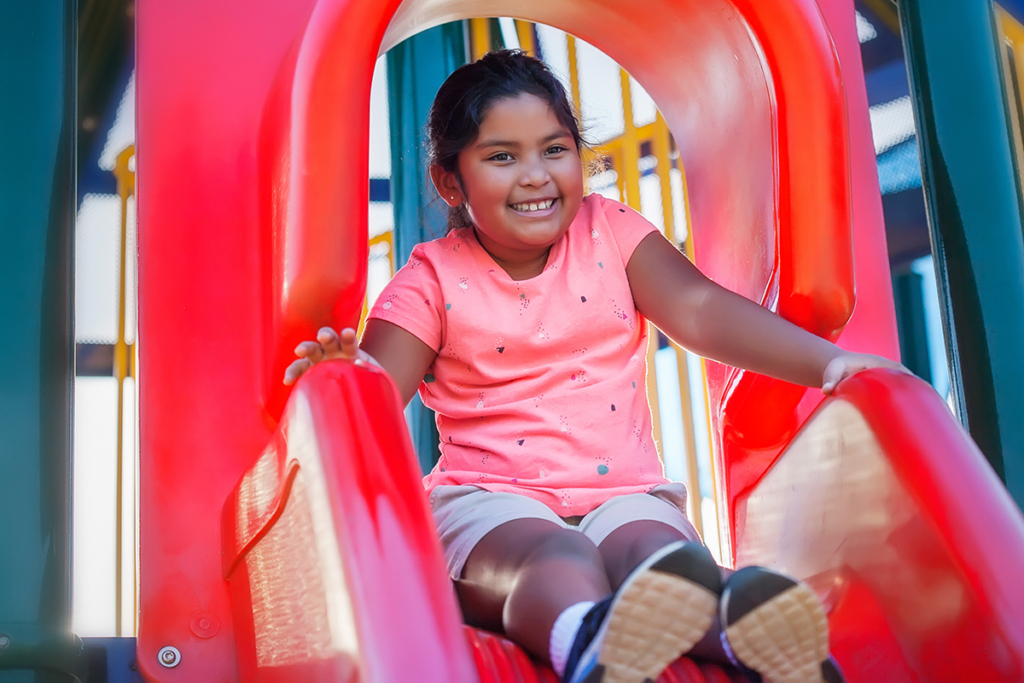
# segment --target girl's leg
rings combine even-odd
[[[604,564],[609,582],[613,590],[618,588],[636,567],[657,550],[671,543],[682,540],[687,540],[681,531],[665,523],[651,520],[638,520],[619,527],[610,533],[600,544],[598,549]]]
[[[820,675],[818,680],[828,683],[843,681],[842,674],[828,656],[828,629],[824,611],[810,588],[787,577],[759,568],[747,568],[738,574],[733,570],[721,568],[723,584],[735,573],[737,580],[726,587],[726,592],[733,591],[733,599],[729,609],[730,642],[735,650],[738,644],[743,651],[736,658],[772,680],[794,680],[809,681]],[[668,544],[685,538],[682,533],[670,525],[651,520],[639,520],[619,527],[604,539],[599,547],[612,587],[617,588],[633,569],[649,555]],[[733,662],[723,647],[721,615],[716,615],[704,638],[689,650],[690,655],[722,663]],[[766,638],[760,629],[737,626],[736,622],[744,613],[756,610],[770,616],[779,616],[778,621],[797,624],[800,628],[781,629],[780,633]],[[790,670],[797,661],[804,667],[794,675]]]
[[[474,547],[455,586],[466,622],[470,625],[506,634],[540,660],[548,662],[550,636],[555,620],[568,607],[584,601],[599,601],[611,592],[601,554],[591,541],[578,531],[564,528],[548,520],[529,518],[510,521],[492,530]]]
[[[617,589],[633,570],[637,566],[653,553],[670,543],[687,539],[681,531],[667,524],[651,520],[639,520],[621,526],[607,536],[601,543],[598,549],[605,564],[608,579],[613,589]],[[704,638],[689,651],[691,655],[718,662],[726,663],[730,661],[722,646],[720,621],[717,615],[714,621]],[[733,571],[728,569],[721,568],[723,582]]]

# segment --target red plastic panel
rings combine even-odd
[[[846,349],[880,354],[895,359],[899,357],[882,210],[859,43],[852,0],[830,0],[817,3],[833,48],[838,72],[832,74],[820,73],[821,78],[835,77],[847,100],[849,177],[856,280],[857,307],[837,342]],[[722,479],[718,490],[723,509],[730,511],[721,538],[730,540],[734,522],[732,514],[735,498],[756,482],[822,398],[821,393],[735,370],[731,379],[718,364],[708,364],[717,446],[716,456]],[[831,243],[817,242],[818,251],[805,254],[809,259],[830,249],[847,248],[838,241]],[[729,246],[717,236],[712,238],[716,249],[729,250]],[[824,326],[804,326],[827,337]],[[780,239],[787,239],[784,222],[780,230]],[[781,301],[778,311],[791,318]],[[796,54],[787,49],[783,58],[792,59]],[[780,266],[785,273],[785,259],[780,256]],[[790,106],[800,101],[790,96]],[[786,290],[784,277],[780,289]],[[697,257],[702,269],[701,253]]]
[[[279,72],[267,100],[259,143],[261,221],[264,234],[264,257],[269,259],[269,303],[270,325],[264,340],[266,355],[266,396],[271,414],[278,414],[288,391],[277,380],[294,357],[293,350],[297,342],[309,338],[324,323],[356,327],[364,297],[368,247],[367,238],[369,94],[374,66],[384,31],[400,0],[319,0]]]
[[[362,294],[366,235],[366,136],[370,78],[379,43],[398,0],[185,0],[163,3],[139,2],[139,173],[142,505],[140,667],[147,680],[222,681],[235,678],[235,630],[251,627],[233,620],[219,537],[220,507],[239,478],[266,449],[288,393],[276,383],[294,345],[323,324],[353,323]],[[812,0],[767,3],[750,0],[654,0],[640,4],[618,0],[434,2],[404,2],[390,39],[431,23],[483,14],[513,14],[564,27],[603,48],[635,74],[661,106],[685,154],[699,260],[715,277],[755,299],[770,298],[776,280],[781,307],[815,329],[834,334],[850,314],[849,183],[841,83],[822,17]],[[784,434],[796,427],[787,401],[771,401],[767,388],[727,413],[734,424]],[[742,446],[730,453],[724,495],[740,490],[762,472],[773,456]],[[865,345],[892,339],[891,306],[870,298],[857,306]],[[858,255],[885,253],[880,221],[858,224]],[[166,644],[181,648],[184,660],[175,670],[158,667],[155,654]],[[272,500],[245,521],[253,529],[288,512]],[[828,0],[824,13],[845,12],[847,33],[854,24],[849,0]],[[220,629],[192,628],[197,614],[211,615]],[[255,535],[232,551],[247,560]],[[853,191],[863,193],[861,176],[854,176]],[[863,124],[867,109],[850,113]]]
[[[820,590],[831,610],[834,649],[851,683],[901,681],[1020,681],[1024,674],[1024,517],[942,400],[928,385],[908,375],[878,370],[859,374],[840,384],[835,398],[824,403],[764,479],[737,503],[737,553],[740,563],[770,564],[808,580]]]
[[[282,423],[264,454],[243,477],[225,505],[223,521],[225,563],[231,587],[240,680],[256,682],[323,681],[435,681],[439,683],[475,680],[459,616],[420,481],[420,476],[394,386],[381,370],[342,363],[324,363],[302,380],[290,400]]]
[[[259,225],[256,139],[269,85],[309,15],[315,0],[176,0],[172,2],[137,2],[139,264],[140,390],[141,575],[138,656],[140,671],[147,680],[221,683],[237,679],[233,627],[227,583],[221,577],[220,510],[234,485],[267,444],[276,423],[264,411],[262,393],[266,307]],[[199,637],[190,625],[197,612],[211,614],[221,626],[213,637]],[[183,652],[182,662],[172,670],[158,665],[157,652],[168,645]]]

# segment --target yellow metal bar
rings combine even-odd
[[[1001,40],[999,54],[1003,63],[1004,85],[1007,95],[1007,99],[1012,108],[1011,123],[1014,148],[1019,167],[1024,167],[1024,122],[1021,117],[1022,107],[1024,107],[1024,84],[1021,80],[1024,64],[1024,27],[1002,8],[997,6],[996,16]],[[1019,179],[1024,193],[1024,174]],[[1010,62],[1011,57],[1006,48],[1011,50],[1013,63]]]
[[[652,125],[653,129],[651,139],[653,153],[657,161],[656,171],[659,178],[662,203],[663,220],[665,231],[665,236],[672,242],[676,244],[673,205],[671,191],[671,164],[669,152],[669,129],[659,110]]]
[[[639,143],[650,141],[652,142],[657,134],[658,130],[656,126],[657,121],[637,127],[634,126],[634,133]]]
[[[372,237],[368,242],[368,246],[372,247],[378,244],[384,243],[388,244],[391,249],[390,256],[391,254],[392,270],[392,275],[394,272],[393,243],[393,231],[389,230]]]
[[[521,20],[514,20],[521,49],[530,56],[536,57],[536,48],[534,38],[533,23]]]
[[[709,442],[709,460],[712,471],[711,484],[712,482],[711,500],[713,504],[716,524],[718,531],[720,556],[724,564],[733,561],[731,538],[727,524],[723,530],[720,504],[719,506],[716,466],[714,434],[712,427],[710,399],[706,379],[707,375],[706,366],[707,360],[702,358],[701,363],[702,376],[705,380],[702,384],[705,408],[704,415],[707,428],[707,433],[710,437]]]
[[[368,247],[372,249],[375,246],[383,243],[388,245],[389,249],[388,253],[389,257],[390,273],[393,278],[396,271],[394,240],[394,234],[393,230],[388,230],[369,239],[368,243]],[[358,326],[357,327],[357,335],[361,337],[365,326],[369,305],[368,298],[364,296],[362,308]]]
[[[469,20],[470,24],[471,52],[474,61],[478,60],[485,54],[490,51],[491,45],[490,21],[486,18],[474,18]]]
[[[626,199],[625,177],[623,171],[623,157],[621,149],[621,144],[617,144],[614,149],[614,154],[613,158],[616,171],[616,183],[619,194],[619,200],[624,203]]]
[[[579,79],[576,46],[576,38],[570,34],[566,34],[569,65],[569,74],[571,95],[574,107],[581,119],[582,119]]]
[[[686,238],[682,245],[681,245],[685,254],[691,262],[696,263],[695,254],[690,207],[690,203],[688,195],[688,185],[687,178],[681,155],[680,154],[679,169],[681,173],[682,189],[682,198],[684,209],[684,218],[686,222]]]
[[[126,290],[127,268],[134,260],[129,261],[127,251],[128,198],[134,194],[135,184],[134,172],[129,169],[129,161],[134,155],[134,146],[129,146],[116,157],[114,173],[117,183],[121,207],[120,244],[120,270],[118,294],[118,317],[117,338],[114,349],[114,373],[117,383],[116,485],[115,558],[115,628],[117,636],[125,636],[122,617],[124,577],[122,567],[124,549],[123,545],[124,483],[123,469],[124,465],[124,383],[133,365],[129,359],[134,355],[134,345],[127,344],[125,331],[127,294]]]
[[[653,436],[659,457],[663,459],[661,429],[660,404],[657,388],[657,379],[655,369],[655,355],[658,350],[658,330],[653,323],[648,322],[648,338],[646,388],[652,415],[652,424]]]
[[[887,26],[889,30],[899,36],[900,32],[899,20],[895,3],[888,0],[864,0],[865,5]]]
[[[629,76],[625,70],[620,69],[620,76],[622,95],[624,119],[624,132],[622,136],[622,169],[621,173],[624,177],[625,201],[629,206],[637,211],[641,211],[639,184],[640,177],[639,164],[639,141],[633,119],[630,83]]]
[[[703,525],[699,479],[699,467],[697,455],[693,414],[693,405],[690,393],[690,380],[687,362],[687,352],[673,341],[672,346],[676,354],[683,426],[687,476],[690,492],[689,500],[691,504],[689,513],[692,522],[697,529],[702,529]]]

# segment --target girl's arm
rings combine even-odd
[[[637,309],[676,342],[697,354],[723,363],[805,386],[821,387],[828,394],[841,379],[860,370],[872,367],[884,367],[906,371],[900,364],[878,356],[850,353],[823,339],[808,332],[755,303],[712,282],[659,233],[651,233],[640,242],[630,258],[626,271]]]
[[[323,360],[339,359],[354,362],[372,363],[385,370],[396,384],[404,405],[408,403],[416,392],[426,372],[438,354],[412,334],[397,325],[378,319],[369,319],[366,324],[361,342],[357,344],[355,331],[350,328],[343,330],[340,336],[331,328],[325,327],[319,330],[316,341],[303,342],[294,350],[299,359],[293,362],[285,372],[284,384],[292,384],[313,365]]]

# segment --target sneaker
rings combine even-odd
[[[730,658],[740,666],[752,670],[771,683],[843,683],[844,679],[836,663],[829,657],[828,624],[824,610],[816,594],[805,584],[760,567],[748,567],[735,572],[726,582],[720,604],[723,646]]]
[[[722,588],[720,571],[709,551],[698,543],[678,542],[662,548],[634,570],[615,594],[595,605],[585,617],[569,655],[564,680],[570,683],[652,683],[665,668],[701,640],[713,622]]]

